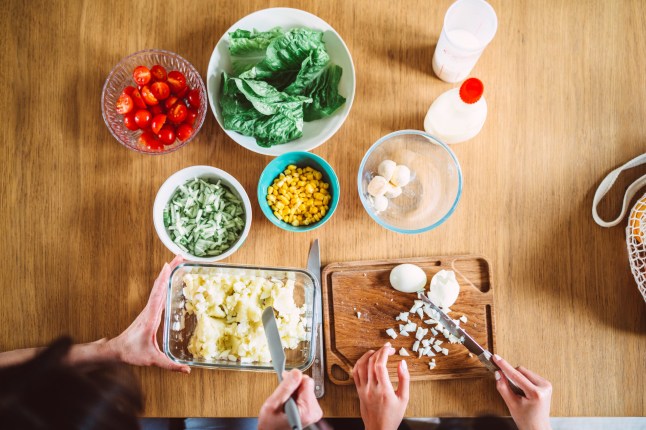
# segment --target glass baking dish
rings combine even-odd
[[[222,359],[206,359],[192,356],[188,349],[188,344],[196,324],[196,317],[186,313],[183,291],[184,284],[183,275],[190,273],[242,275],[249,275],[282,279],[293,279],[295,283],[294,294],[294,300],[297,306],[305,305],[305,321],[306,341],[301,341],[296,349],[285,349],[287,369],[296,368],[303,371],[309,368],[313,361],[315,349],[313,322],[316,290],[314,277],[307,271],[299,269],[212,264],[184,263],[177,266],[172,272],[169,280],[168,291],[164,321],[163,346],[164,352],[171,360],[194,367],[251,371],[273,371],[272,363],[241,363],[239,360],[235,362]]]

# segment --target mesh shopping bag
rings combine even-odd
[[[646,302],[646,193],[635,204],[631,210],[626,229],[626,240],[631,270],[640,292]],[[615,220],[607,222],[601,219],[597,212],[597,205],[607,193],[623,171],[637,166],[646,163],[646,153],[633,159],[609,173],[603,180],[595,193],[593,201],[592,214],[596,223],[604,227],[610,227],[615,226],[623,220],[627,211],[627,206],[639,189],[646,185],[646,175],[639,178],[626,189],[621,212]]]

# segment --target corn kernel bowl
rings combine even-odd
[[[263,214],[275,225],[287,231],[298,232],[311,231],[323,225],[332,216],[338,205],[340,188],[337,176],[331,166],[323,159],[317,155],[306,152],[290,152],[277,157],[266,166],[259,179],[257,193],[258,201]],[[268,192],[272,197],[268,200]]]

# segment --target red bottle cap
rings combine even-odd
[[[476,103],[481,97],[484,91],[484,85],[479,79],[475,78],[469,78],[463,82],[460,88],[459,93],[461,99],[464,103],[471,104]]]

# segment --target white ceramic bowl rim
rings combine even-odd
[[[247,194],[242,185],[230,174],[220,169],[210,166],[200,165],[185,168],[176,172],[165,181],[160,188],[156,196],[153,207],[153,220],[156,231],[159,237],[166,247],[176,255],[180,255],[188,261],[197,262],[213,262],[225,259],[236,251],[244,242],[250,230],[252,219],[251,203]],[[238,194],[242,201],[245,209],[245,227],[236,242],[226,251],[220,255],[209,257],[198,257],[184,251],[175,244],[172,240],[164,225],[163,218],[163,211],[166,205],[177,189],[181,185],[192,178],[198,177],[216,177],[220,179],[236,194]]]
[[[419,234],[434,229],[443,223],[449,218],[456,208],[461,197],[463,180],[461,168],[457,158],[451,149],[446,145],[431,135],[421,131],[415,130],[400,130],[388,134],[382,137],[371,146],[362,159],[359,169],[357,179],[358,192],[363,206],[366,211],[374,221],[383,227],[389,230],[404,234]],[[362,173],[364,170],[366,162],[374,150],[385,141],[393,137],[409,134],[421,136],[438,145],[444,149],[450,156],[455,164],[458,174],[458,186],[455,199],[451,207],[445,215],[439,220],[429,226],[418,229],[410,230],[398,228],[384,221],[373,213],[370,202],[367,201],[362,189]]]
[[[234,141],[245,148],[254,152],[275,157],[291,151],[311,151],[324,143],[334,135],[345,122],[353,104],[356,91],[356,75],[355,68],[351,54],[345,42],[338,32],[328,23],[314,14],[296,8],[279,7],[258,10],[240,19],[227,29],[217,43],[212,53],[207,70],[206,87],[211,110],[222,130]],[[253,137],[245,136],[234,131],[225,129],[216,104],[219,99],[219,87],[214,95],[210,90],[211,86],[209,82],[212,76],[219,67],[215,62],[219,58],[218,51],[220,45],[228,40],[228,34],[240,27],[244,27],[246,21],[255,16],[268,13],[279,15],[293,14],[318,23],[336,36],[347,56],[350,67],[349,71],[344,70],[344,75],[350,72],[351,88],[350,93],[346,95],[346,104],[331,116],[317,121],[330,121],[338,115],[342,116],[332,128],[326,129],[313,142],[306,145],[299,145],[298,141],[307,137],[307,135],[285,144],[265,148],[258,145]]]

